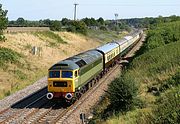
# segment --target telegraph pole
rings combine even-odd
[[[76,20],[76,9],[77,7],[76,6],[80,4],[75,3],[74,6],[74,20]]]

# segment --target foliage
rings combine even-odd
[[[7,10],[3,10],[2,8],[2,4],[0,4],[0,41],[5,40],[5,38],[3,34],[3,30],[7,28],[8,19],[6,18],[7,12]]]
[[[86,35],[87,33],[87,28],[86,24],[82,21],[72,21],[70,24],[69,28],[66,30],[68,31],[80,33]]]
[[[157,106],[154,110],[153,112],[154,114],[154,118],[153,123],[158,124],[179,124],[180,116],[180,103],[179,105],[180,101],[180,84],[178,87],[174,88],[171,90],[169,90],[163,94],[162,95],[156,102],[157,102]]]
[[[66,18],[62,18],[61,22],[63,26],[67,26],[69,24],[71,20],[70,20]]]
[[[50,27],[51,25],[51,20],[49,19],[47,19],[36,21],[25,20],[24,18],[20,17],[16,20],[13,20],[8,22],[8,26],[11,27]]]
[[[21,56],[20,54],[10,49],[6,48],[0,47],[0,67],[3,67],[5,64],[11,62],[9,63],[14,63],[14,64],[19,62],[19,60]]]
[[[180,85],[180,71],[178,71],[173,75],[171,75],[173,76],[164,81],[163,82],[160,86],[159,89],[161,92],[166,91],[168,89],[169,89],[173,87],[178,87],[176,86]]]
[[[23,73],[23,72],[19,70],[15,70],[14,73],[19,79],[23,80],[27,79],[27,75]]]
[[[85,18],[81,20],[88,26],[98,26],[98,22],[93,18]],[[101,21],[102,21],[102,20],[101,19]]]
[[[107,92],[112,95],[109,96],[110,101],[108,109],[105,107],[100,114],[103,115],[93,121],[95,122],[99,120],[104,122],[104,116],[107,121],[113,120],[110,122],[143,123],[151,124],[154,123],[177,123],[179,118],[179,98],[173,97],[179,95],[179,89],[180,91],[179,82],[180,56],[180,41],[171,43],[162,46],[149,51],[135,58],[130,65],[125,73],[119,79],[115,79],[111,84]],[[152,91],[148,92],[148,87],[152,88]],[[160,92],[158,96],[154,96],[156,92]],[[116,114],[114,118],[113,116],[112,118],[114,110]],[[159,99],[156,101],[155,103],[155,99]],[[155,106],[157,106],[155,110],[154,109]],[[174,91],[173,89],[177,87]]]
[[[61,29],[61,22],[56,20],[54,21],[52,21],[50,26],[50,30],[55,31],[60,31]]]
[[[111,108],[117,111],[127,111],[132,109],[133,105],[134,103],[135,105],[134,101],[137,95],[138,87],[137,89],[137,85],[136,81],[135,83],[133,78],[124,76],[120,76],[120,77],[116,79],[110,84],[108,89],[109,97],[111,104]]]
[[[103,26],[99,26],[101,27],[98,29],[105,31],[109,30],[106,28],[108,27]]]
[[[168,44],[172,42],[175,42],[180,41],[180,21],[174,21],[176,22],[164,23],[158,25],[160,26],[153,28],[155,29],[148,30],[148,31],[145,43],[144,44],[138,52],[137,56],[138,55],[142,54],[152,49],[154,49],[158,47],[163,46],[166,44]]]
[[[17,24],[17,25],[21,26],[25,26],[27,22],[24,18],[20,17],[19,17],[16,22]]]
[[[37,36],[41,35],[45,37],[47,37],[54,40],[58,43],[67,43],[64,41],[63,40],[59,35],[54,33],[55,32],[49,31],[42,31],[40,32],[35,32],[35,33]]]
[[[74,32],[85,34],[87,33],[87,28],[98,30],[100,28],[102,30],[109,30],[109,29],[114,31],[118,31],[125,30],[129,31],[129,29],[130,29],[128,25],[124,23],[119,23],[117,26],[115,22],[113,21],[105,20],[101,17],[98,19],[97,20],[93,18],[85,18],[78,21],[71,20],[66,18],[64,18],[60,21],[61,20],[53,20],[47,19],[36,21],[25,20],[24,18],[20,17],[16,20],[13,20],[8,22],[8,26],[13,27],[51,27],[49,28],[53,31],[60,31],[62,30]]]
[[[101,25],[104,25],[105,23],[104,19],[101,17],[98,19],[97,18],[97,22]]]
[[[136,18],[126,19],[122,19],[119,21],[127,24],[130,26],[132,26],[136,28],[149,28],[153,29],[159,25],[160,24],[169,22],[180,21],[180,16],[179,16],[171,15],[173,16],[165,17],[160,16],[155,18],[150,17],[142,18]]]

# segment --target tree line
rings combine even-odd
[[[84,18],[80,20],[76,21],[65,18],[64,18],[61,20],[53,20],[47,19],[36,21],[25,20],[25,19],[21,17],[16,20],[9,21],[8,24],[9,27],[50,27],[51,30],[56,31],[67,30],[65,31],[77,32],[85,34],[87,33],[87,29],[106,30],[112,30],[117,31],[128,30],[129,32],[130,28],[127,24],[123,23],[125,22],[119,23],[115,22],[117,21],[111,20],[105,20],[101,17],[97,19],[93,18]]]
[[[125,19],[120,20],[120,21],[125,23],[130,26],[132,26],[136,28],[151,28],[151,29],[158,26],[160,24],[169,22],[180,21],[180,16],[172,15],[168,17],[159,16],[157,17],[152,18],[154,17],[137,18]]]

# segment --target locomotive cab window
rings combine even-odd
[[[62,78],[72,78],[73,76],[73,75],[72,71],[62,71]]]
[[[60,76],[60,71],[49,71],[49,78],[59,78]]]

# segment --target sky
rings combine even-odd
[[[81,19],[86,17],[90,18],[91,17],[98,19],[96,18],[102,17],[105,19],[114,19],[115,17],[115,13],[119,14],[118,15],[118,19],[132,18],[149,17],[167,16],[174,15],[180,16],[180,0],[126,0],[0,0],[1,5],[2,3],[3,9],[9,10],[7,15],[9,20],[15,20],[20,17],[22,17],[27,20],[31,20],[50,19],[55,19],[59,20],[63,18],[73,19],[74,9],[74,3],[78,3],[77,10],[77,19]]]

